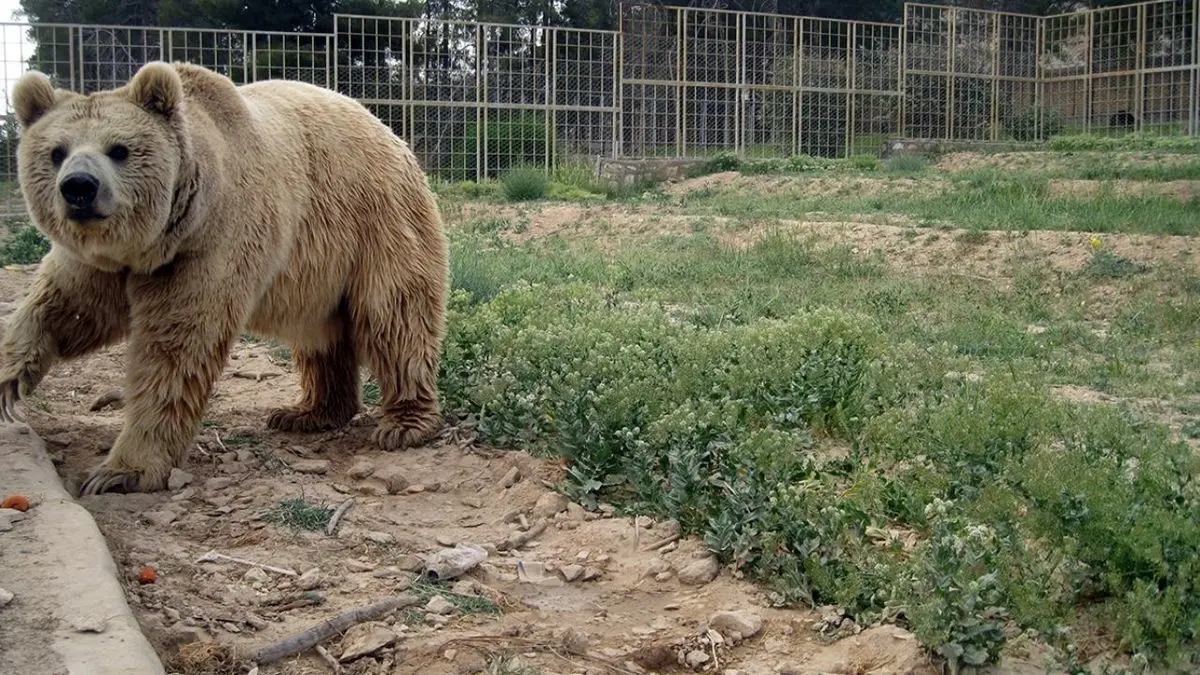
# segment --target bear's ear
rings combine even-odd
[[[24,128],[28,128],[55,106],[56,92],[48,76],[38,71],[27,71],[16,83],[13,90],[13,103],[18,123]]]
[[[175,69],[165,62],[153,61],[145,65],[135,74],[130,83],[130,96],[133,102],[150,112],[169,117],[176,111],[183,98],[183,90],[182,83]]]

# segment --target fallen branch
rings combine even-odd
[[[338,506],[331,517],[325,528],[325,535],[332,536],[341,518],[349,509],[353,507],[356,502],[355,498],[351,497]]]
[[[305,630],[287,637],[280,641],[250,650],[245,657],[261,666],[276,662],[282,659],[308,650],[331,638],[341,634],[354,625],[377,618],[394,611],[419,604],[420,600],[417,596],[405,593],[362,607],[348,611],[316,624]]]
[[[213,550],[208,552],[196,560],[196,563],[225,561],[238,563],[289,576],[298,577],[298,573],[289,569],[276,567],[226,555]]]
[[[253,380],[256,382],[277,377],[281,374],[277,372],[255,372],[238,370],[231,373],[232,377]]]
[[[679,534],[674,534],[664,538],[648,545],[644,550],[651,551],[656,551],[661,548],[677,541],[681,538]]]

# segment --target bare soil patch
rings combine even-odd
[[[1194,157],[1186,153],[1116,152],[1090,152],[1068,153],[1048,151],[1000,153],[964,152],[949,153],[940,157],[935,167],[941,170],[953,173],[993,168],[1018,171],[1025,170],[1041,173],[1056,171],[1082,166],[1093,157],[1105,162],[1135,168],[1183,164],[1194,161]]]

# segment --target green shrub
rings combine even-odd
[[[544,198],[547,194],[549,189],[549,181],[544,172],[533,167],[521,167],[510,170],[504,177],[503,186],[505,197],[510,201],[530,201]]]
[[[28,224],[20,224],[12,229],[0,248],[0,264],[36,264],[50,251],[50,242],[42,233],[33,226]]]

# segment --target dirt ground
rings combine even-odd
[[[592,513],[552,493],[562,467],[521,453],[501,453],[474,443],[469,429],[451,429],[427,447],[387,455],[370,443],[371,419],[365,413],[347,430],[319,435],[266,432],[266,412],[300,396],[292,366],[264,342],[239,344],[222,378],[186,468],[167,492],[82,498],[110,544],[135,615],[173,673],[246,673],[200,654],[195,645],[212,641],[241,650],[269,644],[351,609],[407,591],[423,600],[323,644],[346,673],[517,673],[530,666],[548,674],[669,672],[898,674],[937,672],[911,634],[897,626],[858,627],[833,608],[783,610],[772,608],[762,590],[708,558],[700,541],[675,536],[674,523],[615,516],[608,506]],[[797,221],[758,226],[689,216],[669,207],[645,210],[624,206],[461,207],[448,220],[505,216],[530,225],[516,238],[562,235],[595,239],[690,231],[705,223],[724,241],[741,246],[776,227],[804,232],[867,256],[878,253],[915,274],[936,270],[953,260],[962,272],[1001,280],[1014,258],[1030,257],[1068,270],[1082,265],[1089,252],[1085,233],[990,234],[982,241],[898,223]],[[100,460],[120,431],[122,411],[109,407],[92,411],[93,403],[122,383],[124,346],[55,368],[24,408],[27,420],[48,445],[70,490]],[[488,558],[454,582],[452,595],[432,599],[418,577],[426,555],[461,544],[484,548]],[[282,501],[299,498],[328,509],[355,499],[333,534],[288,528],[267,517]],[[1123,256],[1198,264],[1190,239],[1116,236],[1104,240]],[[1044,648],[1022,636],[1013,636],[1005,663],[990,672],[1043,673]],[[31,268],[0,269],[0,314],[6,317],[32,280]],[[259,669],[261,675],[335,672],[312,650]],[[234,561],[200,562],[209,551],[282,569],[276,572]],[[144,566],[158,570],[156,582],[142,585],[136,577]]]

